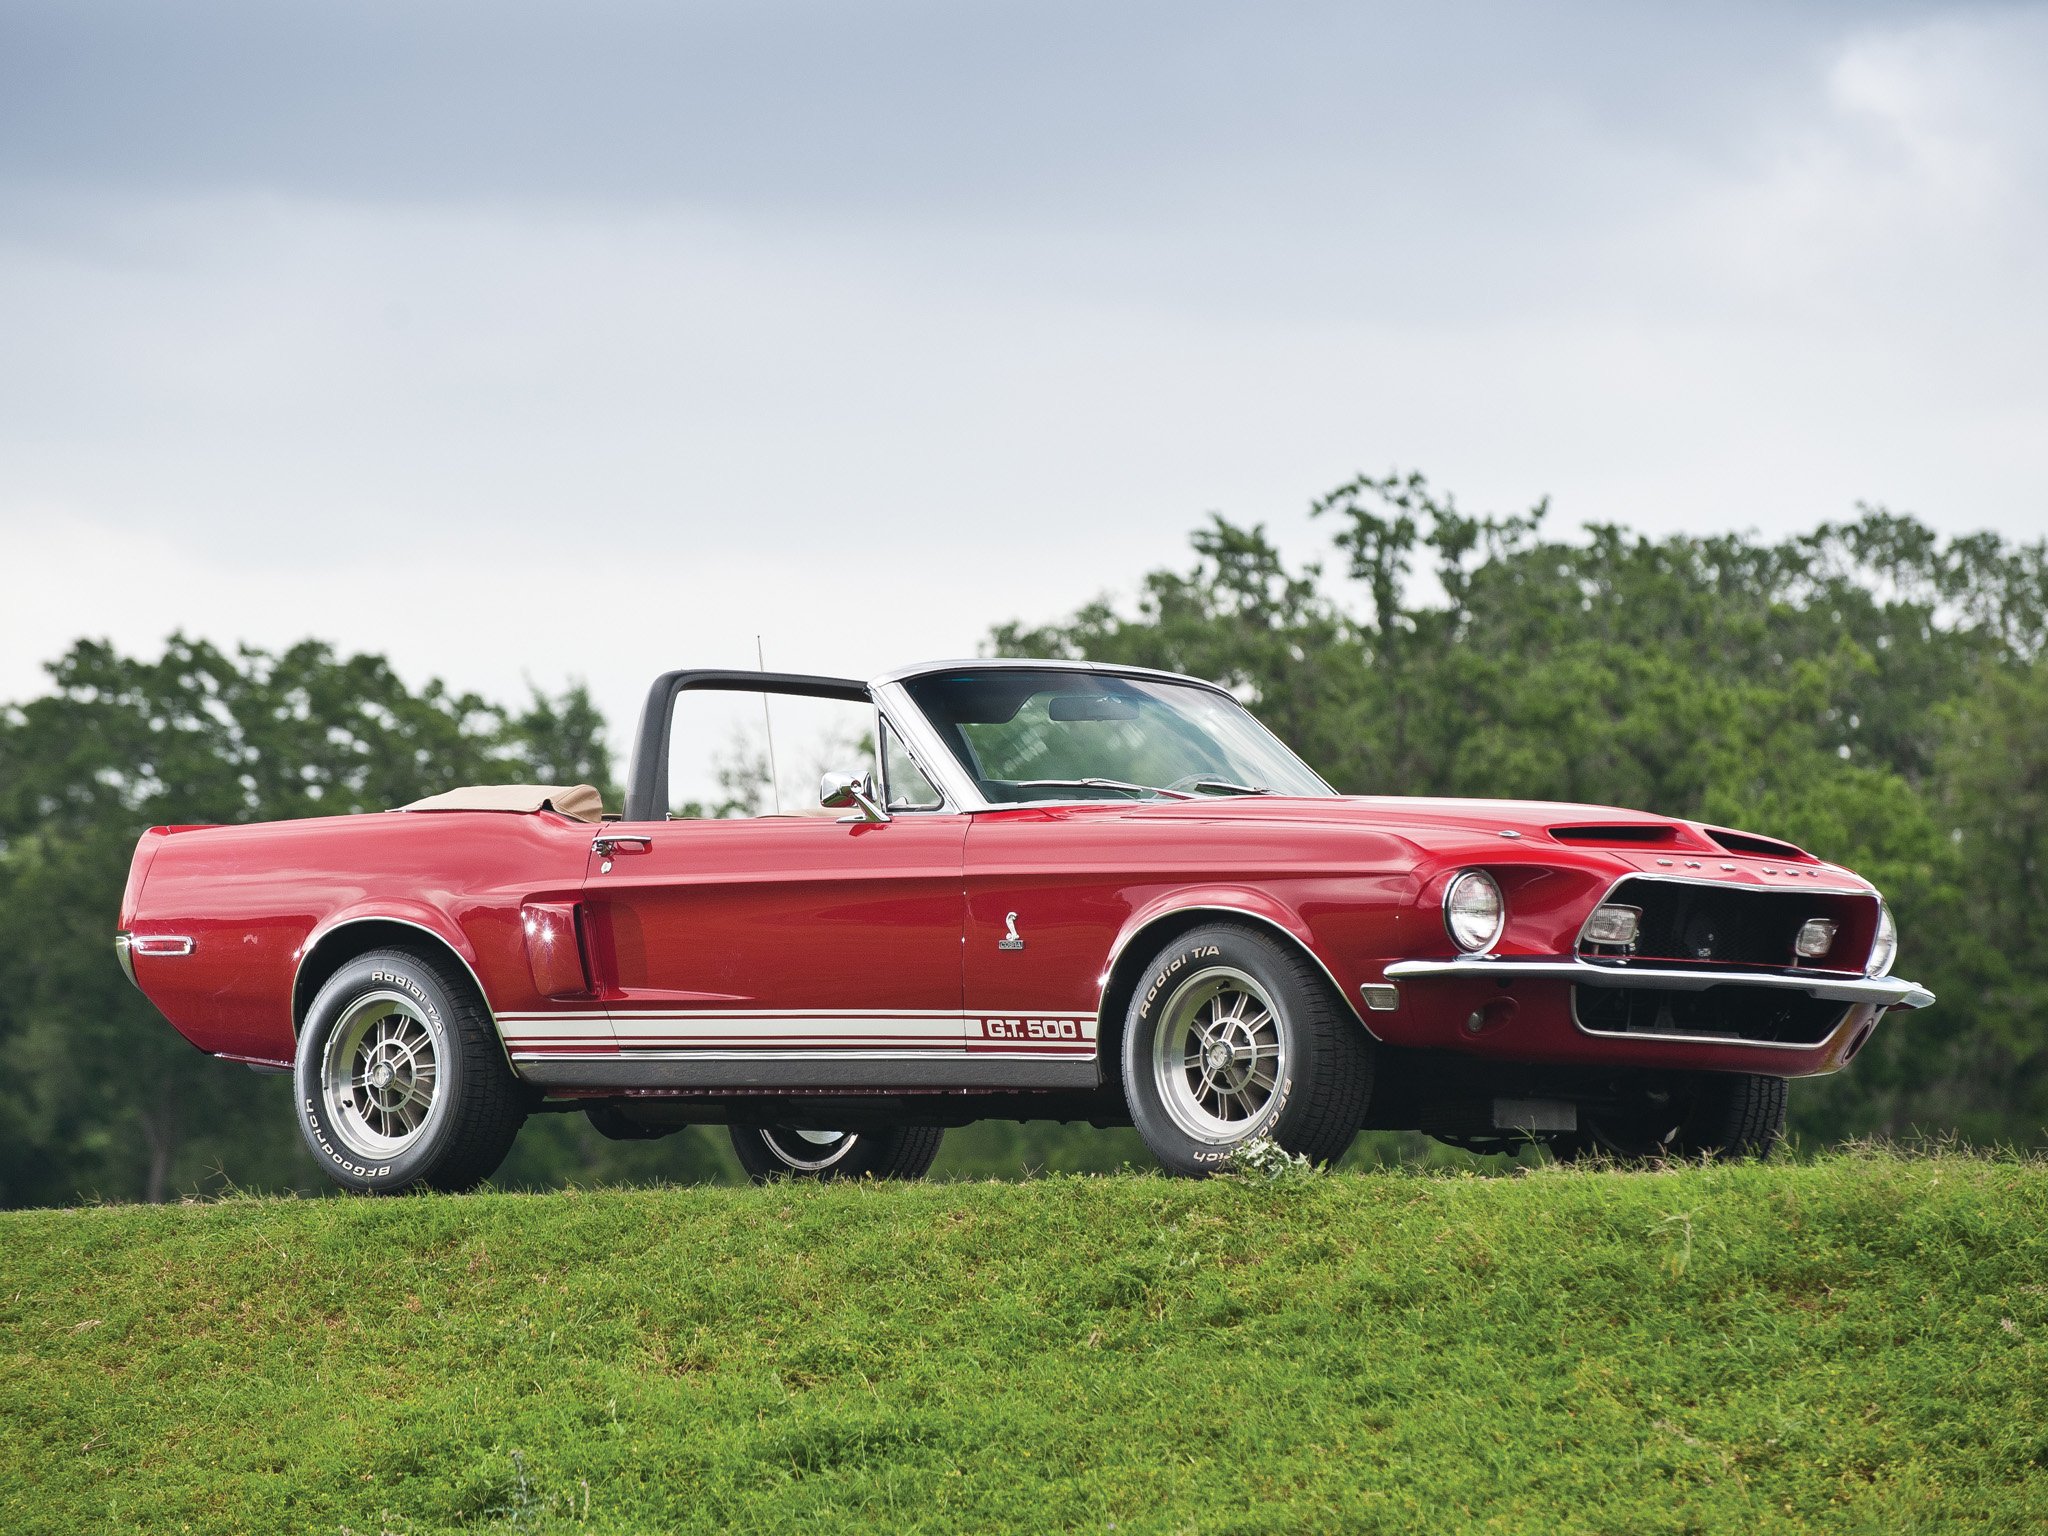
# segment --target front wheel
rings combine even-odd
[[[1563,1163],[1602,1156],[1628,1162],[1662,1158],[1705,1158],[1717,1161],[1768,1157],[1783,1138],[1786,1122],[1787,1080],[1757,1074],[1698,1074],[1665,1087],[1643,1091],[1616,1105],[1580,1112],[1580,1130],[1552,1142],[1552,1153]]]
[[[1125,1091],[1133,1122],[1153,1154],[1170,1173],[1199,1176],[1217,1170],[1239,1147],[1264,1138],[1319,1165],[1337,1160],[1353,1141],[1370,1097],[1373,1063],[1370,1042],[1323,975],[1296,951],[1254,929],[1219,923],[1195,930],[1161,950],[1146,971],[1125,1020],[1122,1061]]]
[[[350,960],[321,988],[308,1012],[297,1047],[294,1073],[296,1109],[302,1135],[326,1174],[347,1188],[370,1193],[397,1193],[419,1187],[451,1192],[474,1188],[500,1166],[526,1116],[525,1094],[510,1070],[483,1001],[456,967],[405,950],[381,950]]]
[[[732,1124],[729,1130],[736,1157],[756,1184],[787,1178],[829,1180],[867,1177],[904,1180],[920,1178],[929,1170],[940,1149],[944,1129],[937,1127],[898,1127],[869,1131],[798,1129],[785,1126]]]

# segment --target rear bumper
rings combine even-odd
[[[1574,958],[1520,960],[1466,957],[1452,960],[1411,960],[1392,963],[1384,971],[1389,980],[1451,977],[1493,980],[1526,978],[1568,982],[1575,985],[1696,992],[1719,986],[1735,985],[1792,991],[1823,1000],[1891,1007],[1924,1008],[1936,1001],[1933,994],[1916,984],[1896,978],[1859,978],[1729,970],[1637,967],[1591,962]]]

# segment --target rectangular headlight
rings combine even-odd
[[[1814,918],[1806,921],[1800,929],[1795,941],[1795,953],[1802,958],[1812,959],[1824,956],[1831,948],[1836,935],[1838,926],[1834,921],[1822,918]]]
[[[1639,908],[1617,904],[1598,906],[1587,921],[1582,936],[1584,942],[1603,945],[1631,945],[1637,940],[1643,911]]]

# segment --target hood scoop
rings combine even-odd
[[[1737,855],[1806,863],[1817,862],[1812,855],[1789,843],[1722,828],[1697,829],[1678,823],[1646,821],[1604,824],[1592,823],[1548,827],[1548,834],[1554,841],[1575,846],[1641,850],[1674,849],[1712,852],[1718,850]]]
[[[1679,825],[1652,821],[1616,824],[1555,826],[1548,829],[1549,836],[1558,842],[1579,846],[1638,849],[1664,847],[1701,848],[1700,841]]]
[[[1789,861],[1818,862],[1813,855],[1791,844],[1736,831],[1711,827],[1706,830],[1709,837],[1722,848],[1731,853]]]

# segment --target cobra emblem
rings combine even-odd
[[[1025,943],[1018,933],[1016,924],[1017,916],[1016,912],[1008,912],[1005,918],[1006,935],[998,942],[998,949],[1005,951],[1016,951],[1024,949]]]

